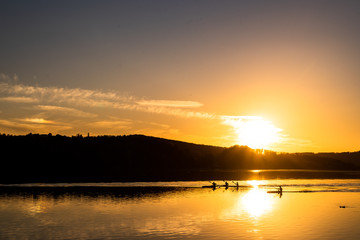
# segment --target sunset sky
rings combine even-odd
[[[225,1],[198,0],[90,1],[19,1],[0,1],[0,133],[10,134],[47,133],[66,135],[106,135],[141,134],[196,143],[229,147],[236,144],[287,152],[360,151],[360,1],[315,1]]]

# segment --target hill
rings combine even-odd
[[[0,182],[4,183],[23,182],[88,182],[111,181],[149,181],[172,180],[200,180],[223,179],[239,179],[239,171],[250,169],[295,169],[330,170],[360,170],[360,152],[334,153],[278,153],[270,151],[260,151],[251,149],[245,146],[233,146],[228,148],[195,144],[141,135],[82,137],[81,135],[70,137],[58,135],[54,136],[50,135],[29,134],[25,136],[14,136],[2,134],[0,138],[1,149],[1,171]]]

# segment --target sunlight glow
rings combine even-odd
[[[44,118],[27,118],[23,121],[34,123],[43,124],[53,123],[52,121],[43,119]]]
[[[255,187],[249,191],[245,194],[241,200],[242,205],[245,210],[250,216],[255,218],[259,217],[268,211],[272,210],[272,200],[269,196],[266,191],[257,187]]]
[[[265,181],[257,180],[250,180],[246,182],[248,183],[246,184],[248,184],[255,188],[258,188],[259,185],[264,185],[265,183]],[[261,171],[259,170],[252,170],[255,171]]]
[[[245,145],[251,148],[256,149],[260,149],[269,148],[271,144],[277,143],[281,141],[280,133],[282,129],[276,127],[269,121],[265,120],[261,117],[255,116],[227,116],[223,117],[223,123],[233,126],[238,137],[237,141],[239,145]]]
[[[44,213],[46,213],[48,209],[51,205],[51,203],[49,203],[48,199],[44,198],[41,198],[34,201],[28,202],[23,203],[23,207],[27,210],[30,215],[34,215]]]

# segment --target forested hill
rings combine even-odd
[[[0,138],[1,150],[1,171],[0,182],[70,182],[125,181],[190,180],[206,180],[229,177],[236,177],[233,171],[241,169],[305,169],[328,170],[360,170],[360,152],[342,153],[278,153],[270,151],[260,152],[244,146],[235,146],[227,148],[194,144],[140,135],[84,137],[80,135],[74,137],[31,134],[24,136],[13,136],[2,134]]]

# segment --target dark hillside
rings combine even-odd
[[[79,135],[73,137],[32,134],[24,136],[11,136],[2,134],[0,138],[1,150],[1,182],[71,182],[128,181],[186,180],[203,180],[219,178],[230,178],[229,172],[240,169],[311,169],[334,170],[355,170],[360,169],[360,153],[332,153],[314,154],[310,153],[284,154],[279,154],[270,151],[260,152],[244,146],[235,146],[228,148],[200,145],[140,135],[84,137]]]

